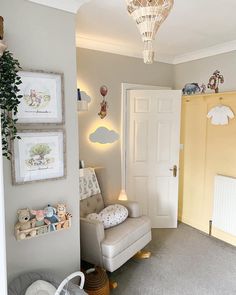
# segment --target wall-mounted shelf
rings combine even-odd
[[[24,240],[34,238],[42,235],[67,229],[71,227],[71,216],[68,216],[68,219],[60,222],[47,225],[46,224],[41,226],[30,228],[32,229],[25,230],[21,230],[15,229],[15,234],[16,240]],[[56,229],[53,229],[52,231],[52,227]]]
[[[211,93],[201,93],[190,95],[183,95],[183,98],[187,98],[202,97],[219,97],[223,95],[235,95],[236,93],[235,91],[225,91],[227,92]]]

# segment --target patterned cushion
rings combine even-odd
[[[93,213],[88,215],[87,218],[91,220],[98,220],[102,222],[104,226],[105,229],[115,226],[125,221],[128,216],[128,212],[127,208],[121,205],[117,204],[113,205],[111,205],[103,209],[99,214]]]

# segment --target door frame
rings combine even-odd
[[[128,141],[127,136],[127,122],[129,122],[129,113],[127,112],[129,99],[128,92],[130,90],[169,90],[173,89],[170,87],[166,87],[150,85],[136,84],[125,83],[121,83],[121,124],[120,128],[121,132],[121,189],[125,191],[126,191],[127,175],[126,171],[127,167],[126,162],[127,161],[126,157],[127,141]]]

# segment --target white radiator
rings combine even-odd
[[[229,177],[217,175],[216,177],[215,175],[214,196],[213,218],[212,222],[213,226],[225,232],[236,236],[236,178]]]

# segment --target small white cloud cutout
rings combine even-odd
[[[91,102],[91,97],[84,91],[80,91],[81,99],[81,100],[86,101],[89,103]]]
[[[89,138],[91,142],[98,143],[102,144],[113,143],[119,139],[119,134],[113,130],[110,130],[105,127],[98,127],[94,132],[90,134]]]

